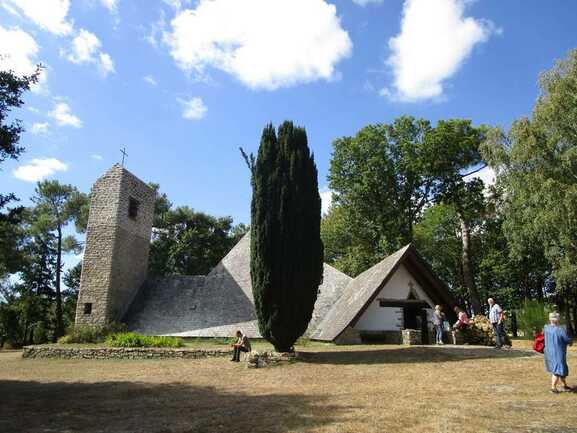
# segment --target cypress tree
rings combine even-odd
[[[318,190],[317,170],[313,157],[310,153],[304,128],[296,127],[290,122],[284,122],[278,129],[278,135],[271,123],[264,128],[256,161],[252,160],[251,247],[251,275],[255,307],[261,335],[274,345],[275,349],[280,352],[290,351],[298,338],[304,334],[311,318],[323,272],[323,246],[320,236],[321,202]]]

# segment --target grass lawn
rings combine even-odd
[[[175,432],[277,433],[300,432],[412,432],[441,433],[450,432],[499,432],[562,433],[577,432],[577,394],[566,393],[555,395],[548,392],[549,377],[544,371],[542,355],[532,355],[528,348],[529,342],[515,342],[515,349],[506,351],[473,347],[336,346],[311,344],[300,348],[304,359],[291,365],[253,370],[224,359],[124,361],[40,360],[23,360],[19,351],[0,351],[0,433],[69,432],[146,433]],[[572,372],[577,372],[577,348],[571,348],[569,356],[569,365]]]

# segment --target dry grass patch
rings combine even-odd
[[[304,347],[302,361],[286,366],[253,370],[224,359],[139,361],[22,360],[17,352],[0,353],[0,432],[109,432],[113,433],[166,432],[286,433],[291,432],[427,432],[577,432],[577,394],[550,395],[542,358],[524,349],[528,343],[516,343],[524,350],[498,351],[486,348],[371,346],[336,347],[323,345]],[[572,348],[569,358],[570,369],[577,370],[577,351]]]

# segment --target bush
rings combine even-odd
[[[134,348],[135,347],[150,347],[173,348],[177,348],[185,346],[184,345],[182,338],[162,336],[147,336],[131,332],[120,333],[112,334],[107,337],[106,342],[109,346],[114,347]]]
[[[517,327],[524,332],[525,336],[533,336],[535,332],[539,332],[543,329],[544,325],[548,323],[548,314],[553,310],[548,305],[535,300],[531,300],[525,299],[522,304],[521,308],[517,312]]]
[[[107,336],[113,334],[125,332],[127,328],[126,325],[118,322],[114,322],[106,326],[88,325],[82,325],[74,326],[68,329],[66,335],[58,340],[58,344],[91,344],[104,342]]]
[[[72,337],[72,335],[67,335],[60,337],[57,341],[58,344],[70,344],[74,343]]]
[[[33,344],[43,344],[47,342],[48,340],[48,334],[46,328],[45,323],[39,321],[34,324],[32,338]]]
[[[89,325],[77,325],[79,326],[74,326],[68,329],[66,335],[57,340],[59,344],[82,344],[99,343],[104,341],[106,335],[105,328],[101,326]]]
[[[311,340],[308,338],[304,337],[300,337],[295,343],[295,346],[299,346],[304,347],[308,346],[311,344]]]

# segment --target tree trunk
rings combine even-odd
[[[479,295],[475,283],[472,261],[472,248],[470,238],[470,229],[468,221],[467,222],[463,216],[460,216],[460,221],[462,237],[462,266],[464,283],[469,293],[471,304],[474,314],[481,314],[482,306]]]
[[[58,229],[57,252],[55,288],[56,288],[56,316],[55,339],[56,339],[64,335],[63,312],[62,306],[61,287],[61,280],[62,238],[62,230],[59,224]]]

